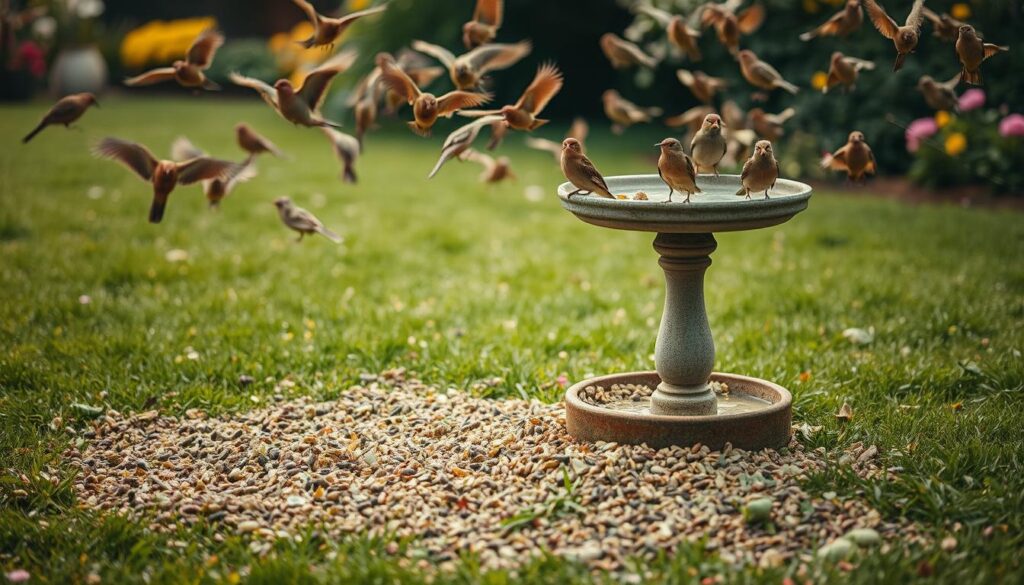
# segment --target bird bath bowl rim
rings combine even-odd
[[[650,200],[612,199],[591,195],[568,195],[577,188],[568,182],[559,185],[557,193],[563,207],[584,222],[613,229],[667,233],[711,233],[757,229],[782,224],[807,208],[813,189],[805,183],[787,179],[778,179],[767,200],[760,192],[751,193],[751,199],[735,195],[741,184],[740,175],[698,175],[697,184],[703,192],[694,194],[688,203],[683,202],[685,194],[676,193],[671,203],[667,202],[668,188],[657,174],[610,176],[605,178],[612,194],[632,196],[638,191],[646,192]]]

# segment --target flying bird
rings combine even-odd
[[[484,183],[493,184],[509,179],[514,180],[516,177],[510,167],[510,159],[506,156],[501,156],[496,159],[484,153],[482,153],[470,148],[464,152],[460,157],[464,160],[474,162],[481,165],[484,169],[479,177],[479,181]]]
[[[67,96],[61,99],[49,109],[34,129],[22,139],[22,143],[26,144],[49,125],[64,125],[67,129],[82,116],[90,106],[100,107],[96,97],[91,93],[80,93]]]
[[[864,0],[870,18],[875,27],[884,37],[892,40],[897,51],[897,55],[894,65],[893,72],[897,71],[902,68],[906,55],[914,51],[918,43],[921,24],[924,0],[915,0],[910,12],[907,17],[904,26],[899,26],[875,0]]]
[[[606,33],[600,37],[600,47],[614,69],[625,69],[640,65],[654,70],[658,61],[653,57],[647,54],[635,44],[624,39],[612,33]]]
[[[339,18],[332,18],[320,15],[308,0],[293,0],[294,4],[300,8],[314,27],[314,32],[312,36],[297,43],[306,48],[323,47],[328,50],[332,49],[341,35],[357,20],[363,17],[383,12],[388,8],[386,3],[382,5],[351,13]]]
[[[482,45],[493,42],[502,23],[504,8],[504,0],[477,0],[472,20],[464,24],[462,28],[464,45],[469,51]]]
[[[567,138],[563,142],[560,164],[563,174],[570,183],[575,186],[576,190],[568,194],[569,198],[577,194],[596,194],[602,197],[616,199],[609,190],[606,181],[590,160],[583,152],[581,144],[575,138]]]
[[[698,172],[712,172],[718,177],[718,166],[727,151],[727,141],[723,133],[724,124],[719,114],[711,113],[705,116],[700,129],[696,133],[691,142],[691,155],[696,165]]]
[[[144,146],[115,138],[105,138],[94,147],[93,154],[98,157],[113,160],[122,164],[141,178],[151,183],[153,188],[153,198],[148,219],[152,223],[159,223],[162,219],[169,195],[178,184],[187,185],[209,179],[218,179],[228,183],[243,170],[244,166],[231,162],[202,156],[179,162],[159,160]]]
[[[943,41],[955,43],[959,33],[959,28],[967,23],[957,20],[947,13],[938,14],[924,6],[922,12],[923,17],[931,23],[933,30],[933,35]]]
[[[557,163],[561,158],[562,144],[546,139],[527,136],[525,142],[527,147],[534,149],[551,153],[555,158]],[[585,119],[578,117],[574,120],[565,138],[573,138],[580,144],[581,152],[585,152],[584,146],[586,138],[589,133],[589,127]]]
[[[842,10],[836,13],[825,22],[814,29],[800,35],[800,40],[807,41],[817,37],[834,36],[845,37],[859,29],[863,22],[863,11],[860,0],[847,0]]]
[[[769,199],[769,190],[773,188],[777,180],[779,172],[779,165],[773,155],[772,144],[766,140],[760,140],[755,145],[753,154],[744,164],[741,174],[741,181],[742,187],[737,191],[736,196],[745,196],[749,200],[751,192],[764,191],[765,199]]]
[[[355,164],[360,154],[360,145],[357,139],[354,137],[329,127],[320,128],[331,143],[333,151],[342,165],[342,172],[339,176],[343,182],[353,183],[357,183],[357,176],[355,170]]]
[[[485,111],[481,110],[461,112],[460,115],[474,117],[500,114],[504,117],[505,123],[511,129],[523,131],[533,131],[549,121],[537,117],[563,86],[563,75],[553,63],[545,63],[539,67],[534,79],[514,105],[507,105],[498,110]]]
[[[702,55],[698,45],[701,32],[690,27],[681,15],[673,15],[665,11],[658,9],[647,3],[642,3],[637,10],[649,16],[659,23],[666,31],[666,35],[672,46],[680,50],[693,62],[702,60]]]
[[[235,128],[237,142],[240,148],[253,156],[268,153],[279,158],[286,158],[285,154],[272,142],[258,133],[248,125],[244,123],[238,123]]]
[[[667,202],[671,203],[673,193],[678,190],[687,194],[685,203],[689,203],[691,195],[702,191],[696,184],[696,170],[692,159],[684,152],[682,144],[676,138],[667,138],[654,145],[660,149],[660,155],[658,161],[658,174],[670,189]]]
[[[760,59],[750,50],[741,50],[739,54],[739,61],[742,75],[750,84],[762,89],[769,90],[780,88],[794,95],[800,91],[798,87],[784,80],[779,72],[773,67]]]
[[[391,55],[381,53],[376,60],[381,70],[381,81],[395,91],[405,95],[407,103],[413,107],[414,120],[407,124],[412,131],[421,136],[429,136],[432,128],[439,117],[451,117],[457,110],[477,106],[490,101],[491,95],[459,90],[449,92],[439,97],[430,93],[422,92],[408,75],[398,67]]]
[[[679,82],[687,87],[700,102],[711,105],[717,92],[727,87],[727,83],[725,79],[710,76],[700,71],[691,72],[685,69],[680,69],[676,71]]]
[[[440,46],[417,40],[412,43],[412,48],[437,60],[448,69],[450,77],[458,90],[466,91],[479,90],[484,76],[490,72],[507,68],[515,64],[531,52],[532,46],[531,41],[523,41],[513,44],[488,44],[480,46],[458,57],[446,49]]]
[[[715,109],[707,105],[699,105],[691,108],[678,115],[669,117],[664,119],[665,125],[671,128],[687,127],[687,134],[694,134],[699,131],[706,116],[715,113]]]
[[[928,75],[923,75],[919,80],[916,86],[919,91],[922,95],[927,105],[934,110],[939,111],[957,111],[959,100],[955,90],[961,79],[962,73],[958,72],[953,78],[945,82],[939,82]]]
[[[858,79],[860,70],[872,70],[876,67],[873,62],[857,58],[845,56],[842,52],[837,51],[832,53],[829,69],[825,85],[822,89],[822,93],[827,94],[831,88],[842,85],[844,89],[848,91],[853,89]]]
[[[201,185],[208,202],[210,209],[218,209],[221,201],[234,190],[239,183],[248,181],[258,174],[252,159],[254,155],[250,155],[241,165],[241,169],[227,179],[214,178],[201,180]],[[207,157],[206,153],[197,147],[186,137],[180,136],[172,143],[171,156],[174,161],[179,163],[198,158]]]
[[[437,162],[427,178],[433,178],[446,162],[454,158],[461,160],[461,155],[469,149],[478,136],[481,129],[497,122],[504,123],[504,117],[498,114],[491,114],[477,119],[461,127],[450,133],[443,144],[441,154]]]
[[[316,68],[305,79],[297,91],[289,80],[281,79],[271,86],[257,79],[244,76],[234,72],[228,76],[234,84],[256,90],[266,103],[276,111],[285,119],[297,125],[312,127],[329,126],[339,128],[340,124],[322,118],[319,111],[329,85],[336,76],[349,68],[355,61],[356,51],[348,50],[339,53]]]
[[[962,65],[961,80],[969,84],[978,85],[982,83],[980,68],[983,61],[998,53],[1008,51],[1009,47],[986,43],[978,36],[974,28],[969,25],[962,25],[959,29],[959,34],[955,44],[957,54]]]
[[[224,36],[214,29],[207,29],[200,34],[188,49],[184,60],[176,60],[168,67],[154,69],[135,77],[125,80],[125,84],[132,87],[151,85],[167,81],[175,81],[182,87],[193,89],[220,90],[220,86],[206,77],[205,72],[212,64],[216,52],[224,43]]]
[[[360,151],[362,151],[366,132],[377,127],[378,105],[377,87],[380,81],[381,71],[380,67],[376,67],[361,83],[354,106],[354,115],[356,126],[355,136]]]
[[[316,233],[322,235],[335,243],[341,243],[342,239],[339,235],[325,227],[320,220],[307,210],[297,206],[287,197],[280,197],[274,200],[274,205],[277,207],[280,219],[285,226],[299,233],[297,242],[301,242],[305,235]]]
[[[612,130],[615,134],[620,134],[634,124],[651,122],[653,118],[659,116],[663,113],[661,109],[656,107],[643,108],[625,99],[616,90],[608,89],[602,95],[604,112],[613,123]]]
[[[874,175],[876,171],[876,164],[872,150],[865,141],[863,133],[856,131],[849,133],[848,142],[834,153],[825,155],[821,163],[822,168],[847,172],[848,180],[856,182],[863,182],[865,175]]]
[[[765,8],[760,4],[754,4],[737,14],[736,10],[743,1],[730,0],[720,4],[708,3],[702,6],[701,19],[702,26],[706,27],[710,26],[714,27],[719,42],[728,49],[731,54],[735,55],[739,50],[739,44],[740,36],[752,34],[762,25],[765,18]]]
[[[752,108],[748,113],[747,127],[753,130],[758,137],[773,142],[778,141],[785,133],[783,125],[796,114],[796,110],[790,107],[777,114],[771,114],[767,113],[761,108]]]

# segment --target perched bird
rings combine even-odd
[[[549,120],[536,118],[540,113],[561,89],[563,85],[563,75],[553,63],[545,63],[539,67],[534,79],[514,105],[507,105],[498,110],[481,111],[483,110],[461,112],[460,115],[471,117],[486,116],[496,114],[502,114],[507,127],[515,130],[526,131],[532,131],[547,123]]]
[[[296,91],[288,79],[279,79],[273,87],[257,79],[244,76],[233,72],[229,76],[233,83],[256,90],[267,104],[277,111],[283,118],[295,124],[310,127],[321,126],[341,127],[338,123],[326,120],[320,116],[319,109],[328,88],[335,76],[349,68],[356,59],[356,51],[347,50],[339,53],[319,66],[306,76],[300,88]]]
[[[769,90],[780,88],[794,95],[800,91],[798,87],[784,80],[779,72],[769,64],[759,59],[753,51],[743,49],[739,54],[739,61],[742,75],[750,84],[762,89]]]
[[[515,64],[531,52],[532,46],[531,41],[523,41],[513,44],[488,44],[480,46],[456,58],[450,51],[439,46],[417,40],[412,43],[413,49],[437,59],[448,69],[450,77],[458,90],[468,91],[480,89],[482,78],[489,72],[507,68]]]
[[[431,129],[439,117],[451,117],[455,111],[469,107],[478,106],[491,100],[490,94],[482,94],[459,90],[452,91],[439,97],[430,93],[422,92],[408,75],[398,67],[390,54],[380,54],[376,61],[381,70],[381,81],[395,91],[405,95],[407,103],[413,107],[414,120],[408,123],[408,127],[415,133],[421,136],[429,136]]]
[[[678,190],[687,194],[685,202],[689,204],[692,194],[702,192],[696,184],[696,171],[693,161],[684,151],[681,143],[676,138],[666,138],[654,146],[660,148],[660,154],[658,162],[659,175],[670,189],[667,202],[671,202],[674,191]]]
[[[700,31],[691,28],[681,16],[672,14],[654,7],[648,3],[641,3],[637,10],[649,16],[658,22],[666,31],[666,35],[672,46],[680,50],[693,62],[702,60],[702,55],[698,45],[698,41],[700,37]]]
[[[849,134],[847,143],[834,153],[825,155],[821,163],[822,168],[837,170],[846,172],[849,180],[857,182],[863,182],[865,175],[874,175],[876,171],[876,164],[872,151],[866,142],[862,133],[858,131],[854,131]]]
[[[892,40],[897,51],[897,55],[893,71],[898,71],[903,65],[906,55],[914,51],[918,43],[921,24],[924,0],[915,0],[911,10],[907,17],[904,26],[899,26],[875,0],[864,0],[870,18],[876,29],[885,37]]]
[[[562,145],[550,140],[528,136],[526,139],[526,146],[533,149],[551,153],[555,158],[558,163],[561,159]],[[565,138],[574,138],[580,145],[581,152],[585,152],[584,146],[586,138],[589,133],[589,127],[587,123],[583,118],[577,117],[574,120]]]
[[[924,6],[922,12],[923,17],[931,23],[934,36],[946,42],[956,42],[959,32],[959,28],[967,23],[957,20],[947,13],[938,14]]]
[[[845,37],[860,28],[863,22],[863,12],[860,0],[847,0],[843,9],[836,13],[825,22],[814,29],[800,35],[800,40],[807,41],[817,37],[834,36]]]
[[[124,81],[127,86],[145,86],[173,80],[183,87],[193,89],[220,90],[219,85],[207,78],[204,72],[211,66],[217,49],[223,45],[225,39],[223,35],[214,29],[208,29],[199,35],[189,48],[184,60],[175,60],[170,67],[155,69]]]
[[[830,65],[825,85],[822,89],[822,93],[827,94],[831,88],[841,85],[844,89],[848,91],[853,89],[859,76],[860,70],[873,70],[875,66],[873,62],[853,57],[849,57],[838,51],[832,53],[830,61]]]
[[[566,138],[562,144],[562,153],[560,163],[561,169],[567,180],[578,189],[568,194],[570,198],[576,194],[596,194],[602,197],[614,199],[608,188],[606,181],[589,159],[583,152],[581,144],[574,138]]]
[[[703,103],[708,104],[712,103],[717,92],[725,88],[728,85],[725,79],[710,76],[700,71],[691,72],[685,69],[680,69],[676,71],[678,80],[687,87],[696,98]]]
[[[339,235],[326,228],[319,219],[305,209],[294,205],[289,197],[280,197],[274,200],[274,204],[277,208],[281,220],[285,226],[299,233],[297,242],[301,242],[304,236],[308,234],[318,233],[336,243],[341,243],[342,239]]]
[[[470,161],[482,165],[484,169],[479,178],[480,182],[492,184],[508,179],[514,180],[516,177],[510,167],[510,159],[506,156],[501,156],[496,159],[484,153],[482,153],[470,148],[461,155],[462,160]]]
[[[144,146],[115,138],[105,138],[94,147],[93,152],[97,157],[118,161],[144,180],[152,183],[153,197],[149,217],[150,223],[159,223],[163,216],[168,197],[178,184],[187,185],[209,179],[219,179],[228,183],[243,170],[244,166],[231,162],[202,156],[179,162],[159,160]]]
[[[332,18],[320,15],[308,0],[293,0],[294,4],[300,8],[314,27],[314,32],[312,36],[297,43],[306,48],[323,47],[329,50],[333,48],[339,37],[357,20],[363,17],[383,12],[388,8],[386,3],[382,5],[351,13],[340,18]]]
[[[90,106],[100,107],[96,97],[91,93],[80,93],[64,97],[48,110],[36,127],[22,139],[22,143],[26,144],[49,125],[63,125],[67,128],[81,117]]]
[[[360,145],[358,141],[355,137],[349,135],[328,127],[321,128],[331,143],[332,149],[342,165],[342,172],[339,176],[343,182],[353,183],[357,183],[357,176],[355,170],[355,165],[360,153]]]
[[[606,115],[613,123],[612,129],[614,133],[620,134],[634,124],[651,122],[653,118],[662,115],[662,110],[656,107],[642,108],[623,98],[616,90],[608,89],[602,95],[603,105]]]
[[[768,114],[761,108],[752,108],[748,113],[747,127],[753,130],[758,137],[773,142],[778,141],[785,133],[783,125],[796,114],[796,110],[790,107],[777,114]]]
[[[657,59],[647,54],[635,44],[621,38],[613,33],[606,33],[600,37],[600,47],[614,69],[624,69],[636,66],[641,66],[653,69],[657,66]]]
[[[697,171],[704,173],[712,172],[718,177],[718,166],[727,151],[727,141],[723,133],[724,124],[719,114],[711,113],[704,118],[700,129],[695,135],[691,143],[691,155],[697,167]]]
[[[463,36],[463,42],[466,48],[470,50],[482,45],[493,42],[502,23],[504,7],[504,0],[477,0],[472,20],[464,24],[462,28]]]
[[[984,60],[998,53],[1008,51],[1009,47],[986,43],[978,36],[974,28],[969,25],[962,25],[959,29],[959,34],[955,44],[957,54],[962,65],[961,80],[969,84],[979,85],[983,82],[980,72],[980,66]]]
[[[736,10],[743,0],[734,1],[730,0],[720,4],[710,3],[703,5],[701,15],[702,26],[706,27],[711,26],[715,28],[718,41],[734,55],[739,51],[739,40],[741,35],[748,35],[754,32],[762,25],[765,18],[765,8],[760,4],[755,4],[736,14]]]
[[[253,129],[245,123],[238,123],[235,128],[237,142],[240,148],[253,156],[255,156],[265,153],[269,153],[278,158],[285,158],[285,154],[272,142],[259,134]]]
[[[461,155],[469,149],[478,136],[481,129],[497,122],[504,123],[504,117],[498,114],[492,114],[475,120],[461,127],[450,133],[443,144],[441,154],[437,162],[427,178],[433,178],[446,162],[454,158],[461,160]]]
[[[221,201],[234,190],[239,183],[248,181],[257,175],[257,171],[253,161],[254,155],[250,155],[241,165],[241,169],[227,179],[214,178],[201,180],[201,185],[211,209],[218,209]],[[207,156],[205,152],[198,148],[186,137],[180,136],[172,143],[171,154],[172,159],[178,163]]]
[[[957,111],[959,99],[955,90],[961,79],[962,73],[958,72],[953,78],[945,82],[939,82],[928,75],[923,75],[919,80],[916,86],[920,93],[922,94],[927,105],[934,110],[939,111]]]
[[[749,200],[751,192],[764,191],[765,199],[769,198],[769,190],[774,187],[779,173],[778,163],[774,157],[771,143],[766,140],[760,140],[755,145],[753,154],[744,164],[741,174],[741,181],[742,187],[736,192],[738,196],[745,195]]]

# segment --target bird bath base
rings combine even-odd
[[[644,191],[648,200],[618,200],[582,195],[568,196],[576,188],[566,182],[557,190],[563,207],[585,222],[607,228],[658,233],[653,242],[666,278],[666,299],[655,350],[656,371],[616,374],[585,380],[572,386],[566,394],[567,427],[571,435],[590,441],[600,440],[657,446],[702,444],[717,449],[728,443],[743,449],[785,446],[789,440],[792,398],[786,389],[767,381],[734,374],[713,373],[715,350],[704,304],[704,273],[711,264],[710,256],[718,247],[713,232],[750,230],[782,224],[807,207],[812,189],[803,183],[779,179],[768,198],[747,199],[735,195],[741,184],[738,175],[698,176],[700,190],[687,204],[678,199],[668,203],[668,189],[657,175],[607,177],[611,193],[630,196]],[[589,388],[610,389],[615,385],[651,388],[648,409],[643,405],[604,404],[580,398]],[[734,402],[744,402],[744,412],[722,408],[713,387],[725,383]]]

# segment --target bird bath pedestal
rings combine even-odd
[[[649,201],[615,200],[587,195],[567,195],[576,188],[567,182],[557,189],[562,206],[584,222],[607,228],[657,233],[653,243],[666,279],[666,299],[655,351],[656,371],[613,374],[581,381],[570,387],[566,394],[567,428],[574,437],[590,441],[602,440],[659,447],[700,443],[718,450],[727,442],[744,449],[785,446],[789,441],[791,418],[791,394],[772,382],[744,376],[713,372],[715,348],[704,305],[704,273],[711,264],[710,254],[717,248],[714,232],[751,230],[782,224],[807,207],[812,189],[803,183],[779,179],[767,200],[762,193],[752,193],[750,200],[734,195],[741,185],[738,175],[700,176],[697,184],[703,191],[684,204],[685,194],[675,193],[672,203],[667,203],[668,189],[658,175],[607,177],[611,193],[631,196],[640,190],[648,194]],[[602,403],[587,399],[598,389],[610,389],[616,385],[654,389],[648,400]],[[720,400],[714,389],[725,386],[729,390]]]

